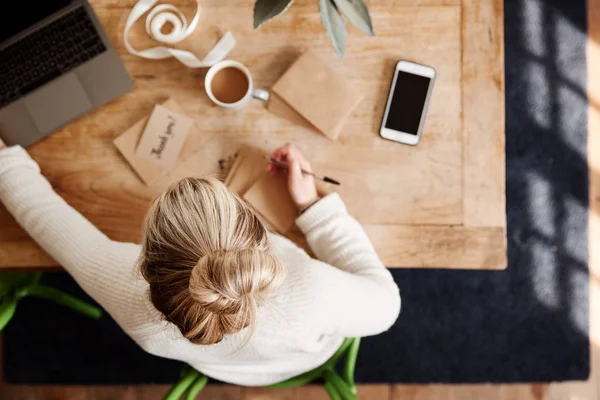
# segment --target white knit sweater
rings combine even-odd
[[[388,329],[396,320],[400,310],[399,290],[388,271],[381,262],[361,226],[347,212],[344,204],[337,194],[328,195],[309,209],[295,221],[307,238],[310,246],[320,261],[311,258],[301,249],[285,238],[272,234],[270,240],[275,253],[285,266],[285,281],[276,298],[261,307],[253,336],[247,345],[239,349],[250,329],[225,337],[222,342],[212,345],[194,345],[185,339],[174,325],[163,320],[148,298],[148,286],[135,267],[140,251],[140,245],[112,241],[57,195],[41,174],[38,166],[20,146],[0,150],[0,199],[15,218],[39,245],[72,275],[82,288],[100,304],[141,348],[154,355],[182,361],[211,377],[230,383],[251,386],[272,384],[310,370],[322,364],[335,352],[345,337],[358,337],[378,334]]]

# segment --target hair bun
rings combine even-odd
[[[210,312],[221,315],[247,314],[249,309],[253,308],[271,295],[279,285],[279,275],[280,263],[266,251],[254,250],[220,251],[215,251],[200,258],[192,270],[190,277],[189,288],[190,296],[203,307]]]
[[[204,312],[198,325],[187,331],[184,335],[192,342],[202,344],[218,343],[222,340],[225,334],[236,333],[255,322],[259,306],[263,300],[274,295],[282,279],[280,262],[265,250],[252,249],[254,250],[216,251],[201,257],[191,271],[188,291],[191,298]]]

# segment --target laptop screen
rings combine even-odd
[[[12,2],[9,8],[5,11],[0,19],[0,43],[24,30],[71,3],[71,0],[44,0],[35,2],[25,1],[18,1]]]

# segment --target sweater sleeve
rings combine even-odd
[[[67,270],[85,291],[108,311],[125,330],[136,328],[143,320],[135,315],[143,316],[145,311],[143,303],[140,299],[139,293],[143,288],[143,284],[134,272],[134,266],[140,250],[138,245],[112,241],[69,205],[54,191],[49,183],[40,173],[39,167],[19,145],[0,150],[0,199],[17,221],[28,233],[50,256]]]
[[[400,311],[400,292],[391,274],[382,263],[362,227],[354,218],[349,215],[343,202],[336,192],[324,198],[310,208],[297,219],[296,223],[305,235],[310,246],[318,258],[329,265],[321,264],[318,273],[321,292],[320,300],[326,304],[324,308],[329,310],[327,317],[334,333],[347,337],[366,336],[380,333],[390,328],[396,320]]]

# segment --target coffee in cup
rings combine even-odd
[[[238,62],[230,60],[226,60],[213,65],[208,71],[205,80],[205,89],[210,99],[216,104],[223,107],[233,109],[239,109],[246,105],[253,97],[267,101],[269,93],[261,89],[257,89],[253,88],[253,82],[248,68]]]
[[[245,73],[238,68],[231,66],[219,70],[214,76],[211,83],[211,91],[216,99],[223,103],[232,104],[242,100],[248,92],[249,86],[249,81]]]

